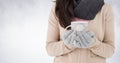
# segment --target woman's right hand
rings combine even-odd
[[[76,33],[75,35],[76,32],[72,30],[65,30],[65,31],[62,36],[62,39],[65,45],[68,46],[76,48],[78,47],[74,46],[74,41],[76,37]]]

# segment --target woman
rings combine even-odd
[[[51,56],[55,56],[54,61],[54,63],[106,63],[106,58],[108,58],[112,56],[114,52],[115,47],[114,46],[114,16],[113,11],[111,7],[108,3],[104,3],[104,1],[102,0],[57,0],[55,1],[57,2],[53,3],[51,11],[49,16],[48,29],[47,35],[46,46],[47,53]],[[89,21],[88,25],[88,29],[86,32],[85,30],[81,31],[73,32],[74,31],[70,29],[65,31],[65,28],[70,25],[72,21],[78,20],[82,20],[81,19],[87,20]],[[75,38],[78,38],[79,41],[77,42],[72,40],[75,40]],[[73,35],[72,33],[74,33],[78,35]],[[79,39],[82,38],[84,39]],[[74,36],[74,39],[73,37]]]

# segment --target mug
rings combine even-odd
[[[86,29],[88,25],[88,21],[73,21],[72,20],[71,25],[67,26],[66,29],[70,27],[71,27],[71,30],[78,31],[82,31]]]

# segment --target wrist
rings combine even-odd
[[[96,47],[100,46],[101,42],[99,41],[98,40],[95,36],[94,38],[94,41],[90,48],[90,49],[93,48],[98,48]]]

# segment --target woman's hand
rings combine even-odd
[[[63,34],[62,38],[65,44],[73,47],[82,48],[87,48],[91,47],[92,43],[93,45],[94,39],[94,33],[91,31],[87,30],[81,31],[67,30],[63,33]]]
[[[62,39],[65,45],[73,47],[77,47],[75,46],[74,45],[74,41],[76,37],[76,35],[75,37],[76,32],[72,30],[67,30],[63,33],[62,38]]]
[[[76,44],[77,47],[80,48],[87,48],[91,47],[94,42],[94,33],[91,31],[77,31],[76,35],[77,34],[75,41],[76,40],[77,41]]]

